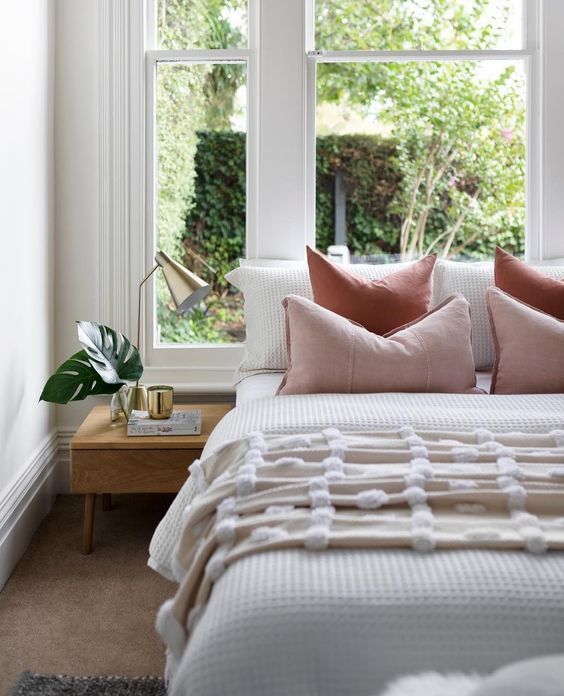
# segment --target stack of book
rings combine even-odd
[[[173,411],[171,417],[166,419],[151,419],[147,411],[137,411],[133,410],[127,425],[127,436],[156,436],[160,435],[164,436],[177,435],[197,435],[201,433],[201,410],[185,411]]]

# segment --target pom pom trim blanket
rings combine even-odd
[[[168,646],[173,670],[208,599],[212,587],[229,565],[246,556],[278,549],[301,548],[313,553],[329,548],[410,548],[420,553],[440,549],[524,549],[536,554],[552,549],[564,549],[564,431],[541,434],[494,434],[481,428],[473,432],[430,431],[416,433],[410,426],[394,431],[345,433],[333,428],[306,435],[265,435],[258,433],[225,444],[203,461],[192,464],[191,473],[198,492],[184,513],[184,527],[176,553],[175,574],[181,585],[175,598],[161,607],[158,628]]]

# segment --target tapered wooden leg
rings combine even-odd
[[[96,494],[90,493],[92,494],[86,494],[85,499],[84,518],[83,537],[82,554],[90,554],[92,550],[93,530]]]
[[[108,512],[106,511],[111,511],[112,507],[111,494],[109,493],[105,493],[107,494],[102,494],[102,507],[103,511]]]

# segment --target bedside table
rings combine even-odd
[[[111,493],[177,493],[186,481],[190,464],[200,456],[211,432],[224,415],[230,411],[233,405],[225,403],[175,405],[176,410],[202,410],[202,430],[200,435],[148,436],[127,436],[126,425],[112,426],[108,405],[94,407],[70,442],[70,492],[85,494],[85,503],[82,553],[89,554],[92,548],[95,503],[97,494],[103,494],[103,510],[109,510],[111,506]]]

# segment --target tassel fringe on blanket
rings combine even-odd
[[[299,547],[312,554],[333,548],[409,548],[425,554],[437,549],[523,549],[534,554],[553,549],[564,550],[564,430],[544,434],[494,434],[482,428],[473,432],[430,431],[417,433],[407,425],[397,431],[342,433],[334,427],[307,435],[264,435],[258,432],[228,444],[203,461],[194,463],[190,468],[198,493],[183,515],[184,527],[177,550],[174,571],[180,587],[175,598],[162,606],[156,627],[167,644],[170,663],[180,660],[186,641],[204,608],[213,585],[232,563],[253,553]]]

